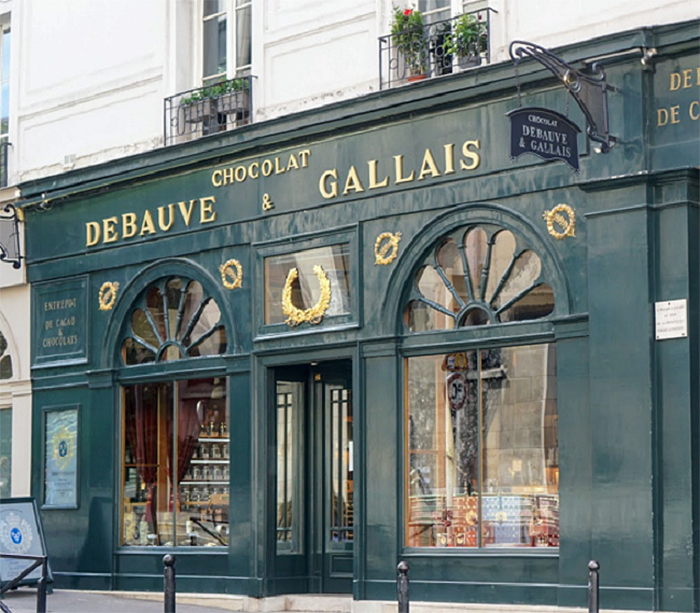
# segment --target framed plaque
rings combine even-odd
[[[88,341],[89,319],[87,287],[88,279],[85,275],[67,280],[36,283],[33,287],[32,308],[33,367],[54,366],[61,366],[88,362]]]
[[[0,553],[39,556],[47,555],[45,541],[41,521],[34,498],[9,498],[0,500]],[[0,584],[7,584],[32,565],[32,561],[0,557]],[[39,566],[20,582],[19,585],[34,585],[41,577],[41,566]],[[47,572],[49,582],[53,581],[49,565]]]
[[[42,509],[51,508],[78,508],[79,426],[79,405],[48,407],[44,409],[44,495]]]

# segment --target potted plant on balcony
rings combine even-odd
[[[217,112],[222,114],[231,115],[235,114],[237,121],[244,118],[250,113],[250,101],[249,82],[247,78],[238,78],[215,85],[210,88],[210,97],[216,101]]]
[[[404,61],[409,74],[408,80],[412,81],[426,78],[426,68],[427,47],[425,39],[423,15],[419,10],[394,8],[394,18],[392,23],[391,32],[393,43]]]
[[[455,21],[452,32],[448,35],[445,46],[445,52],[458,58],[458,65],[463,68],[478,66],[481,62],[481,54],[488,49],[488,30],[486,24],[481,19],[480,13],[477,18],[472,14],[463,14]]]
[[[205,94],[205,90],[195,90],[189,95],[180,99],[179,106],[182,110],[184,115],[184,119],[186,123],[198,123],[211,116],[212,112],[211,99]]]

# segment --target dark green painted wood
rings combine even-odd
[[[600,559],[602,607],[692,611],[700,609],[700,255],[698,194],[699,122],[657,125],[659,108],[690,106],[697,97],[697,86],[671,91],[671,75],[700,66],[697,21],[613,35],[556,50],[568,62],[630,51],[605,60],[607,79],[618,90],[609,94],[611,131],[619,140],[608,155],[597,154],[582,136],[580,175],[563,164],[524,156],[513,164],[508,158],[508,128],[504,113],[517,105],[513,67],[506,63],[377,94],[24,185],[29,278],[33,283],[87,278],[87,362],[34,368],[32,490],[42,496],[41,422],[43,406],[80,403],[80,505],[76,511],[42,511],[48,547],[60,587],[162,590],[162,551],[118,550],[120,384],[188,377],[228,376],[232,427],[231,544],[222,550],[177,551],[179,589],[263,595],[315,589],[304,564],[282,568],[274,542],[274,423],[269,410],[275,367],[352,359],[356,427],[356,538],[353,562],[353,592],[356,599],[395,599],[396,562],[403,558],[410,562],[413,599],[584,605],[588,558]],[[427,552],[403,548],[403,357],[472,347],[557,341],[560,462],[561,548],[550,551]],[[441,236],[462,225],[486,222],[500,224],[526,239],[540,255],[556,295],[556,312],[546,321],[407,335],[402,319],[406,290],[423,258]],[[229,336],[228,355],[140,367],[123,367],[118,360],[123,323],[132,305],[151,282],[173,273],[200,279],[221,307]],[[337,242],[351,242],[351,316],[293,328],[263,326],[263,257]],[[371,158],[385,165],[400,153],[415,170],[428,146],[435,154],[445,142],[459,142],[480,139],[481,164],[478,169],[325,200],[317,188],[321,171],[337,166],[341,184],[351,163],[363,177]],[[217,222],[183,227],[109,248],[85,248],[85,222],[216,194]],[[212,170],[307,147],[312,149],[309,168],[243,186],[213,188]],[[525,103],[565,110],[567,96],[544,68],[527,61],[519,69]],[[654,301],[688,298],[689,338],[654,342]],[[548,234],[541,215],[560,202],[576,209],[576,236],[557,241]],[[388,267],[374,265],[375,237],[386,231],[402,233],[398,259]],[[222,288],[218,267],[232,257],[244,268],[243,287],[232,291]],[[121,284],[114,310],[99,311],[96,296],[105,280]],[[655,72],[642,70],[638,48],[658,49]],[[265,192],[272,192],[277,208],[264,216],[259,206]],[[33,343],[39,342],[40,313],[32,317]],[[32,208],[46,192],[50,210]],[[584,127],[580,113],[572,103],[571,117]]]

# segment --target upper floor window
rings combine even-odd
[[[11,34],[9,14],[0,18],[0,188],[8,185],[8,160],[10,109],[10,71],[11,49]]]
[[[410,331],[415,332],[536,319],[549,315],[554,311],[554,294],[546,278],[540,257],[512,233],[502,227],[485,225],[463,228],[442,239],[428,255],[416,275],[406,310],[406,322]]]
[[[203,0],[202,27],[202,84],[205,86],[232,78],[250,75],[251,55],[251,0]]]
[[[123,364],[133,365],[151,362],[178,360],[182,358],[224,354],[227,346],[226,331],[219,306],[205,291],[198,281],[175,277],[162,280],[148,288],[131,313],[122,347]]]

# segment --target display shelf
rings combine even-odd
[[[202,485],[206,486],[213,485],[219,485],[224,486],[229,484],[228,480],[210,480],[206,481],[200,480],[182,480],[179,485]]]
[[[227,464],[231,461],[227,458],[200,459],[194,459],[190,460],[191,465],[192,464]]]

